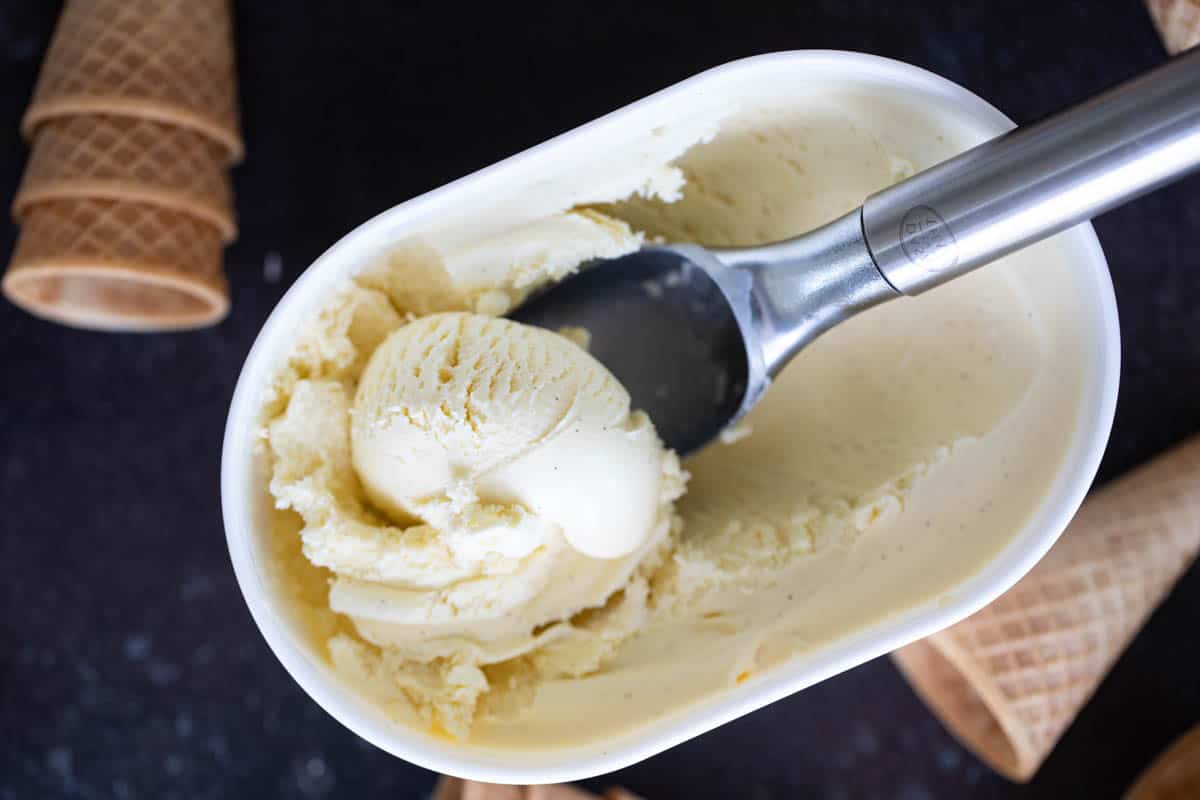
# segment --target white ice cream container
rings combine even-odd
[[[363,224],[330,248],[296,281],[265,324],[246,361],[233,398],[225,436],[222,466],[222,502],[228,543],[237,578],[255,622],[286,669],[314,700],[352,731],[398,757],[446,774],[499,783],[533,783],[575,780],[619,769],[954,623],[990,602],[1024,575],[1054,543],[1080,505],[1100,462],[1114,414],[1119,372],[1119,333],[1112,287],[1104,257],[1090,224],[1081,225],[1057,237],[1076,278],[1078,311],[1088,335],[1074,436],[1040,505],[992,561],[949,592],[828,643],[759,679],[645,724],[620,737],[549,751],[475,747],[436,737],[395,722],[350,688],[308,644],[269,578],[272,557],[265,536],[272,505],[262,456],[256,444],[264,390],[294,341],[294,333],[358,267],[402,237],[444,216],[449,209],[486,197],[498,187],[533,183],[574,164],[586,164],[591,153],[614,146],[704,101],[736,99],[750,86],[774,86],[782,93],[798,81],[838,83],[887,103],[928,130],[944,130],[949,140],[984,140],[1013,127],[1010,119],[968,91],[933,74],[902,63],[863,54],[826,51],[800,51],[754,57],[715,68],[490,167],[400,205]]]

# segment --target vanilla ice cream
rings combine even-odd
[[[676,456],[664,449],[645,414],[631,413],[628,393],[601,364],[565,336],[468,311],[425,316],[399,327],[374,349],[352,399],[341,384],[302,381],[295,387],[287,410],[268,431],[280,461],[303,464],[307,474],[298,484],[277,483],[277,497],[306,516],[304,551],[309,561],[336,574],[329,593],[329,608],[352,619],[358,637],[400,659],[423,665],[441,661],[443,688],[452,698],[426,701],[430,721],[460,733],[473,713],[475,696],[489,685],[480,668],[540,651],[530,664],[542,678],[593,670],[613,639],[629,633],[644,614],[647,584],[638,570],[662,560],[673,525],[672,501],[682,493],[683,479]],[[333,643],[334,652],[358,665],[372,658],[360,645],[346,640]]]
[[[493,184],[401,231],[301,328],[265,397],[263,435],[278,518],[272,531],[278,585],[309,630],[313,651],[390,719],[482,748],[543,750],[609,739],[713,698],[893,614],[948,593],[996,553],[1039,503],[1073,434],[1084,342],[1065,263],[1052,241],[922,296],[876,308],[822,337],[784,370],[742,428],[680,465],[610,373],[586,352],[584,332],[536,330],[499,318],[538,286],[560,278],[592,258],[622,255],[653,239],[748,246],[794,236],[840,216],[877,190],[972,143],[968,133],[948,140],[884,97],[806,83],[800,75],[786,86],[748,85],[735,106],[715,98],[570,163],[551,161],[530,185]]]
[[[470,313],[447,313],[422,318],[400,328],[377,348],[358,386],[351,432],[354,465],[368,497],[381,508],[403,519],[407,515],[435,526],[459,563],[479,563],[494,557],[519,561],[563,538],[572,550],[594,560],[622,558],[642,548],[661,525],[663,475],[677,472],[676,458],[665,454],[646,415],[631,413],[629,395],[605,367],[564,336],[502,319]],[[444,585],[440,575],[430,585]]]

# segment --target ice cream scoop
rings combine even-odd
[[[787,241],[751,248],[709,249],[691,243],[656,246],[587,268],[530,299],[510,315],[519,321],[552,329],[579,325],[590,332],[590,350],[630,392],[634,407],[648,412],[665,444],[684,455],[701,448],[746,414],[761,398],[775,375],[808,343],[847,318],[890,299],[919,294],[1190,173],[1200,165],[1200,50],[1193,50],[1154,70],[1042,122],[1006,133],[869,197],[861,207],[818,229]]]

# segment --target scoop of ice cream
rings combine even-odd
[[[617,558],[635,551],[648,539],[659,515],[663,448],[646,416],[631,412],[629,394],[597,360],[564,336],[507,320],[467,313],[446,313],[418,319],[396,330],[373,354],[358,387],[351,430],[354,465],[370,500],[397,518],[421,520],[444,532],[449,546],[465,558],[476,559],[490,553],[510,558],[524,558],[557,532],[579,553],[594,558]]]

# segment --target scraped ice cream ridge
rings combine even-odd
[[[1042,499],[1074,434],[1084,346],[1068,262],[1052,240],[916,299],[893,301],[821,337],[784,371],[744,428],[680,465],[610,373],[587,353],[581,332],[553,333],[498,318],[532,290],[592,259],[629,253],[649,239],[743,246],[799,235],[859,205],[868,194],[973,143],[968,134],[938,131],[858,92],[804,87],[783,107],[747,96],[738,107],[699,109],[584,163],[552,166],[543,181],[465,203],[452,216],[402,237],[362,268],[298,335],[268,394],[262,431],[276,506],[271,574],[314,654],[394,721],[479,747],[533,750],[576,746],[624,734],[724,695],[895,614],[951,592],[1005,545]]]

